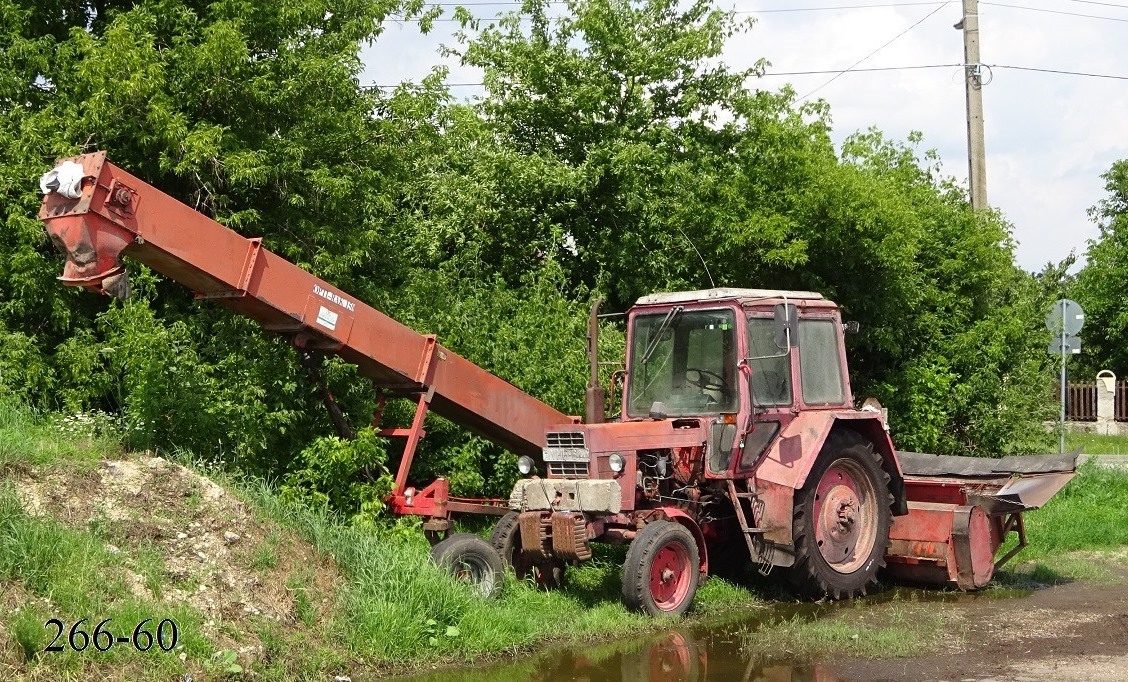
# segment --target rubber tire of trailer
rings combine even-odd
[[[829,435],[802,489],[796,492],[793,521],[793,536],[795,551],[795,561],[790,571],[791,582],[800,594],[812,598],[847,599],[865,595],[871,584],[876,584],[876,575],[885,565],[884,558],[890,544],[889,533],[892,518],[891,509],[894,499],[889,490],[890,477],[882,468],[880,456],[875,452],[872,443],[853,431],[837,430]],[[841,572],[830,566],[817,545],[815,526],[816,491],[826,472],[840,463],[865,476],[875,494],[870,505],[870,513],[876,514],[876,528],[872,546],[868,554],[857,569],[848,573]]]
[[[500,555],[491,545],[477,535],[465,533],[450,536],[432,547],[431,554],[433,561],[457,580],[471,585],[481,595],[488,598],[497,597],[503,585],[504,563]]]
[[[566,563],[562,560],[552,556],[535,561],[526,557],[522,551],[518,512],[510,511],[499,520],[491,535],[490,544],[501,556],[506,565],[512,567],[518,579],[523,580],[531,578],[538,587],[548,590],[563,587]]]
[[[691,607],[698,586],[700,575],[699,551],[692,533],[680,524],[669,521],[653,521],[642,528],[630,544],[624,564],[622,590],[624,601],[628,608],[655,616],[681,616]],[[658,601],[651,586],[662,564],[670,565],[674,566],[672,579],[684,584],[677,585],[671,599]],[[655,561],[663,563],[656,566]]]

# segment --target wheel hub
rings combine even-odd
[[[687,596],[690,582],[689,570],[696,570],[689,565],[689,556],[684,547],[677,543],[670,543],[658,550],[654,557],[650,572],[650,590],[656,606],[663,611],[676,609]]]
[[[843,459],[833,463],[822,476],[816,490],[814,506],[815,538],[818,549],[824,560],[833,570],[843,573],[853,572],[869,557],[876,539],[876,523],[877,519],[876,496],[871,483],[858,464],[851,460]]]

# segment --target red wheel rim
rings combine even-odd
[[[871,478],[858,462],[851,459],[841,459],[836,461],[825,471],[816,488],[813,508],[815,541],[821,556],[832,569],[841,573],[850,573],[861,567],[869,558],[875,544],[877,520],[876,493]]]
[[[688,551],[680,542],[670,542],[659,549],[651,563],[650,576],[650,589],[652,597],[657,608],[664,611],[674,610],[683,602],[688,593],[691,580],[690,570],[696,570],[690,564]]]

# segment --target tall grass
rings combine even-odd
[[[641,632],[658,627],[658,622],[627,611],[618,600],[619,560],[612,548],[601,548],[602,555],[584,565],[569,569],[569,584],[563,590],[547,592],[508,576],[500,600],[485,600],[435,567],[429,557],[429,546],[419,533],[393,528],[360,528],[343,524],[329,512],[283,501],[263,482],[247,482],[239,488],[267,516],[298,531],[320,551],[332,557],[348,579],[341,593],[339,613],[330,627],[356,654],[388,664],[437,659],[464,660],[480,654],[517,651],[551,639],[582,639],[615,632]]]
[[[117,428],[107,414],[97,413],[65,416],[41,414],[0,390],[0,468],[16,464],[47,465],[63,461],[68,463],[91,462],[121,453],[121,447],[113,431]]]
[[[1024,515],[1030,544],[1021,556],[1028,559],[1037,559],[1059,556],[1067,552],[1086,550],[1110,550],[1128,547],[1128,471],[1099,465],[1091,462],[1081,466],[1074,480],[1042,509]]]

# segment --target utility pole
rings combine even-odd
[[[972,207],[975,212],[987,209],[985,144],[984,133],[982,93],[983,68],[980,61],[978,0],[963,0],[963,19],[954,26],[963,31],[969,171],[969,187]]]

